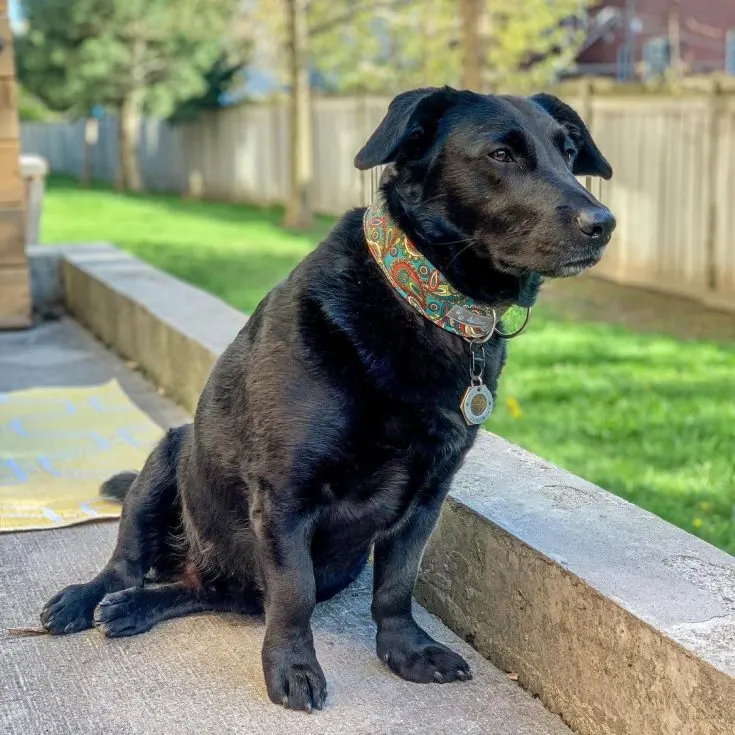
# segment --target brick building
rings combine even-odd
[[[573,71],[574,75],[583,74],[613,76],[623,80],[646,75],[670,66],[679,67],[685,72],[698,74],[719,71],[735,72],[735,0],[604,0],[589,11],[587,21],[587,39]]]

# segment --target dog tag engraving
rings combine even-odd
[[[493,398],[491,392],[483,383],[479,385],[472,385],[467,388],[461,402],[461,411],[468,425],[473,425],[482,424],[490,415],[493,409]]]
[[[477,313],[463,307],[455,305],[447,312],[446,316],[464,325],[480,329],[486,334],[491,334],[495,327],[497,322],[497,317],[493,309],[492,315],[486,315]]]

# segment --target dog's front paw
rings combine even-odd
[[[77,632],[92,627],[94,610],[100,600],[102,592],[93,584],[74,584],[63,589],[49,600],[44,607],[40,615],[41,623],[46,630],[53,634],[59,635]]]
[[[414,623],[394,629],[379,631],[377,638],[377,651],[379,658],[385,662],[394,673],[409,681],[420,683],[440,683],[470,680],[472,676],[469,666],[463,658],[445,646],[435,641]]]
[[[313,650],[297,650],[284,647],[263,646],[263,667],[268,694],[272,702],[280,704],[289,709],[299,710],[310,712],[314,709],[322,709],[327,695],[326,680]]]
[[[94,612],[94,622],[97,628],[108,637],[118,637],[131,636],[150,630],[152,623],[147,609],[140,604],[141,588],[131,588],[106,595],[99,604]]]

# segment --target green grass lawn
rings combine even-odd
[[[312,232],[298,234],[285,231],[279,225],[284,213],[278,208],[260,208],[222,203],[186,201],[173,196],[157,195],[138,197],[117,194],[107,188],[82,189],[71,179],[51,177],[43,209],[42,236],[44,243],[110,242],[168,272],[214,294],[243,311],[252,312],[267,291],[286,276],[329,230],[334,222],[334,218],[319,218]]]
[[[638,333],[626,328],[563,318],[557,308],[542,301],[528,331],[512,343],[497,408],[487,427],[514,442],[635,503],[735,555],[735,343],[683,341],[664,335]],[[159,267],[213,293],[244,311],[251,311],[269,288],[282,279],[328,230],[334,220],[320,218],[313,232],[294,234],[279,227],[282,211],[229,204],[190,202],[167,196],[126,197],[102,188],[83,190],[67,179],[51,179],[44,210],[43,235],[45,243],[109,241]]]

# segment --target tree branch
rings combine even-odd
[[[141,64],[140,68],[140,72],[147,80],[151,77],[154,77],[167,69],[168,63],[161,59],[151,59],[146,62]]]
[[[349,10],[309,29],[309,35],[312,37],[319,35],[354,19],[360,13],[367,10],[373,10],[396,9],[411,4],[414,0],[387,0],[384,2],[368,2],[354,6]]]

